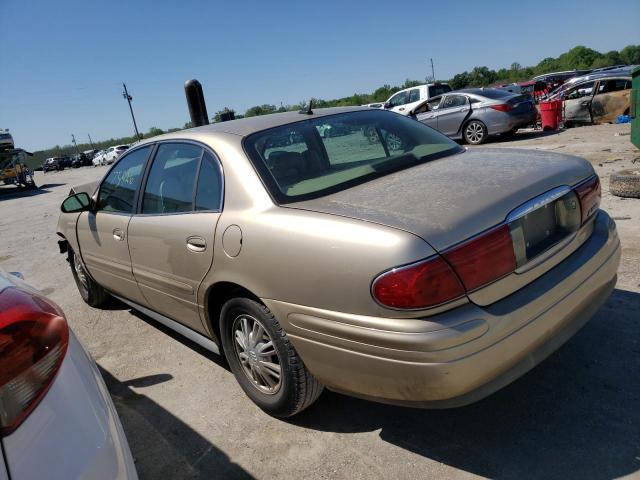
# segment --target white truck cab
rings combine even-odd
[[[399,113],[403,115],[408,115],[419,103],[439,95],[452,91],[452,88],[446,83],[430,83],[401,90],[393,95],[384,103],[383,108]]]

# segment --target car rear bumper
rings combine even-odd
[[[119,419],[106,387],[96,366],[71,331],[65,358],[49,391],[23,424],[12,434],[2,439],[8,470],[12,480],[41,478],[54,479],[88,478],[95,479],[136,479],[137,475],[131,454]]]
[[[481,399],[510,383],[529,370],[558,348],[583,326],[605,301],[615,286],[620,255],[620,244],[613,220],[604,212],[599,211],[592,236],[564,261],[522,289],[491,305],[482,308],[470,303],[438,315],[421,319],[393,319],[368,317],[331,312],[268,300],[264,301],[281,322],[309,370],[330,389],[381,402],[432,408],[447,408],[465,405]]]

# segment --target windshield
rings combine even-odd
[[[386,111],[367,110],[321,117],[298,122],[256,133],[246,138],[244,142],[245,149],[265,184],[278,203],[285,203],[314,198],[362,183],[370,179],[461,151],[461,147],[443,135],[415,120]]]

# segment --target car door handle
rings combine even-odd
[[[113,230],[113,236],[115,240],[119,241],[123,241],[125,237],[125,235],[123,231],[121,229],[117,228]]]
[[[187,247],[190,251],[197,252],[204,252],[206,249],[206,241],[202,237],[195,236],[187,238]]]
[[[403,111],[406,109],[404,107],[400,107],[399,110],[399,111]]]

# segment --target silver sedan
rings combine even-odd
[[[464,140],[468,143],[476,145],[486,142],[489,136],[501,134],[512,135],[516,133],[519,128],[535,124],[537,115],[534,103],[529,96],[515,94],[497,89],[478,88],[455,91],[426,101],[414,108],[411,115],[419,121],[437,130],[453,139]]]

